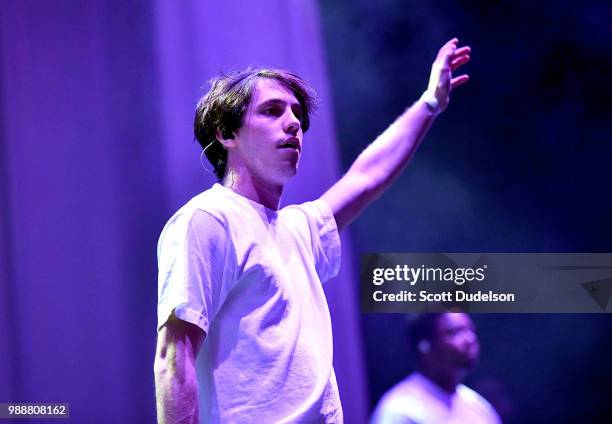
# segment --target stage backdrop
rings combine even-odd
[[[1,110],[0,187],[0,311],[0,402],[70,402],[72,418],[80,422],[154,422],[155,412],[152,368],[156,334],[156,241],[164,223],[180,205],[215,181],[201,168],[191,130],[195,103],[208,87],[207,81],[218,72],[258,65],[290,68],[310,81],[323,100],[307,137],[299,174],[286,191],[283,204],[315,199],[339,176],[332,110],[316,2],[282,1],[235,2],[125,2],[113,1],[75,2],[1,2],[0,21]],[[336,367],[347,423],[365,422],[368,404],[363,372],[362,351],[349,241],[344,237],[342,275],[326,287],[334,323]]]

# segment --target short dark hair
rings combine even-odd
[[[426,340],[430,342],[434,341],[436,334],[436,326],[438,319],[444,314],[440,313],[423,313],[410,318],[407,327],[407,338],[410,351],[415,354],[417,359],[421,357],[421,353],[418,348],[418,344],[423,340]]]
[[[264,78],[277,80],[293,92],[303,111],[301,122],[302,131],[306,132],[310,125],[310,115],[316,108],[316,95],[313,89],[301,78],[292,72],[278,69],[260,68],[249,68],[242,71],[233,71],[210,80],[211,88],[200,100],[197,105],[194,122],[194,136],[205,151],[206,156],[213,166],[216,175],[219,180],[223,178],[227,162],[227,152],[223,146],[216,138],[217,128],[224,137],[229,137],[241,127],[245,113],[250,102],[255,84],[259,80]]]

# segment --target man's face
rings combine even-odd
[[[234,165],[239,173],[248,172],[254,181],[284,185],[290,177],[296,174],[302,147],[303,133],[301,126],[302,109],[293,92],[277,80],[262,78],[257,81],[241,127],[236,133],[236,145],[228,154],[233,155]]]
[[[435,355],[437,361],[453,369],[467,371],[471,370],[475,365],[478,360],[480,352],[480,347],[474,324],[467,314],[459,313],[446,313],[439,317],[436,323],[435,336],[432,342],[432,354]]]

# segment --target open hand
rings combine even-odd
[[[448,106],[451,90],[468,81],[470,77],[466,74],[462,75],[453,78],[452,74],[460,67],[470,60],[471,47],[467,46],[457,48],[458,38],[453,38],[446,43],[439,51],[437,56],[432,66],[428,88],[424,96],[437,103],[436,108],[438,113],[444,110]]]

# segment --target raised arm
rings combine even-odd
[[[457,47],[458,39],[454,38],[446,43],[440,50],[432,66],[428,88],[420,99],[408,109],[359,155],[347,173],[321,197],[332,208],[339,231],[351,222],[394,181],[405,168],[437,115],[447,107],[452,89],[468,81],[468,75],[463,75],[453,78],[452,73],[469,60],[470,47]]]
[[[159,331],[154,367],[157,410],[157,419],[159,424],[197,424],[199,420],[199,407],[198,384],[196,376],[195,359],[205,336],[204,332],[199,327],[176,318],[173,314]]]

